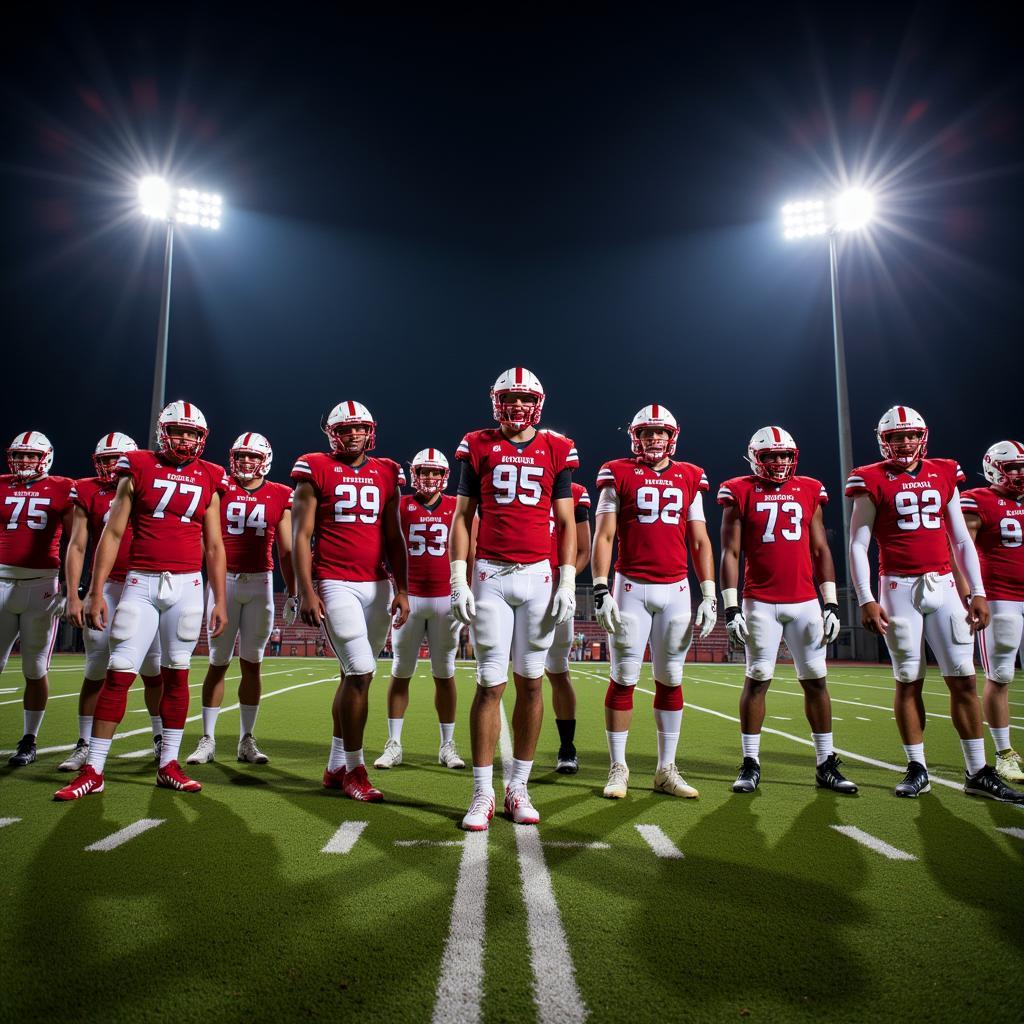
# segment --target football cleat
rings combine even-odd
[[[627,794],[629,775],[629,769],[624,763],[616,762],[609,767],[608,779],[603,791],[604,797],[611,799],[623,799]]]
[[[1021,755],[1013,750],[1008,750],[1002,753],[997,753],[995,767],[997,774],[1005,783],[1024,782],[1024,772],[1021,767]]]
[[[90,794],[103,792],[104,786],[104,776],[96,772],[95,768],[90,765],[86,764],[80,773],[71,783],[55,792],[54,801],[67,801],[76,800]]]
[[[474,794],[467,812],[462,821],[462,829],[469,831],[483,831],[487,830],[495,809],[495,801],[493,793],[476,790]]]
[[[237,749],[237,761],[255,764],[265,764],[269,763],[269,757],[262,752],[258,747],[252,734],[248,734],[240,739]]]
[[[986,797],[997,801],[1015,804],[1024,804],[1024,793],[1011,788],[1001,780],[992,766],[986,765],[972,776],[965,773],[964,792],[969,795]]]
[[[452,769],[461,769],[465,767],[465,762],[458,753],[454,741],[449,741],[441,745],[438,755],[438,763],[447,768]]]
[[[835,753],[831,753],[821,765],[817,766],[815,774],[816,784],[818,788],[828,789],[843,794],[852,795],[858,793],[858,787],[853,782],[846,779],[838,769],[838,765],[842,763]]]
[[[80,772],[84,767],[88,759],[89,745],[85,740],[79,739],[74,750],[69,757],[59,764],[57,770],[63,772]]]
[[[401,744],[396,740],[389,738],[386,742],[385,747],[382,753],[374,762],[374,767],[381,769],[389,769],[397,766],[401,764],[403,759],[403,750]]]
[[[750,757],[744,757],[736,779],[732,787],[733,793],[750,793],[757,789],[760,781],[760,765],[757,759]]]
[[[188,757],[186,763],[190,765],[194,765],[203,764],[211,762],[215,759],[215,741],[210,735],[203,735],[198,743],[196,749]]]
[[[533,805],[526,786],[522,785],[511,788],[507,788],[505,793],[504,806],[505,813],[514,823],[532,825],[539,823],[540,817],[539,813]]]
[[[159,765],[161,759],[162,747],[162,735],[157,735],[153,737],[154,751],[154,761]]]
[[[560,774],[565,774],[570,775],[577,774],[579,770],[579,764],[576,749],[573,747],[566,751],[560,750],[556,759],[555,771]]]
[[[344,765],[334,770],[325,769],[323,777],[323,787],[329,789],[334,789],[343,790],[346,772],[346,768]]]
[[[23,767],[35,762],[37,758],[36,737],[31,734],[25,734],[18,743],[15,752],[8,758],[8,765],[15,767]]]
[[[676,765],[672,763],[665,768],[660,768],[655,772],[653,787],[655,791],[687,799],[695,799],[699,797],[699,792],[682,778]]]
[[[359,765],[358,767],[347,772],[342,786],[344,794],[353,799],[366,802],[379,802],[383,800],[383,793],[374,787],[368,778],[365,765]]]
[[[910,761],[907,767],[907,771],[902,781],[896,785],[894,792],[897,797],[916,798],[919,794],[930,792],[930,784],[927,769],[920,762]]]
[[[187,793],[196,793],[202,790],[201,783],[185,775],[177,761],[173,760],[159,768],[156,777],[156,787],[165,788]]]

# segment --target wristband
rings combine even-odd
[[[825,581],[820,584],[819,588],[824,605],[838,605],[836,582],[832,581]]]
[[[450,581],[452,588],[467,586],[467,560],[451,560],[451,568]]]
[[[738,588],[723,588],[721,592],[723,603],[727,612],[731,609],[738,607],[739,603],[738,596]]]
[[[714,579],[702,581],[700,584],[701,593],[703,598],[712,602],[716,601],[716,587]]]
[[[593,583],[595,587],[603,585],[603,586],[607,587],[608,583],[608,577],[604,576],[594,576],[593,579]]]
[[[561,565],[559,568],[559,589],[566,589],[575,591],[575,586],[576,570],[574,565]]]

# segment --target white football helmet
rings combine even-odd
[[[792,435],[781,427],[770,426],[762,428],[755,432],[748,443],[747,458],[754,475],[773,483],[784,483],[795,474],[799,452]],[[774,463],[770,466],[763,463],[763,457],[766,453],[792,452],[792,459],[790,463]]]
[[[92,458],[97,477],[109,481],[114,479],[114,467],[118,458],[126,452],[139,450],[136,442],[126,434],[118,432],[112,432],[102,436],[97,444]]]
[[[679,430],[677,421],[668,409],[658,404],[651,404],[644,407],[635,414],[629,428],[633,454],[646,463],[655,465],[666,457],[671,458],[675,453]],[[640,433],[643,428],[661,428],[669,433],[668,439],[642,439]]]
[[[544,389],[538,377],[527,369],[520,367],[513,367],[500,374],[490,391],[494,419],[501,424],[508,425],[518,430],[522,430],[531,425],[535,426],[540,423],[545,397]],[[501,396],[511,394],[535,395],[536,401],[535,405],[507,408],[501,401]]]
[[[377,425],[367,407],[356,401],[343,401],[336,405],[321,424],[324,433],[328,436],[332,450],[339,454],[351,455],[359,453],[346,448],[338,433],[344,427],[363,425],[368,427],[368,434],[360,452],[370,452],[375,446]]]
[[[928,429],[924,418],[915,410],[907,406],[893,406],[884,413],[879,422],[876,431],[880,452],[885,461],[904,466],[908,466],[925,457],[927,452]],[[893,445],[887,440],[887,436],[897,431],[920,431],[920,438]]]
[[[231,474],[239,483],[247,483],[258,477],[265,477],[269,474],[272,463],[273,453],[272,446],[266,437],[256,432],[247,432],[237,437],[229,452],[229,465]],[[246,463],[251,463],[246,468],[241,465],[243,458]]]
[[[439,449],[429,448],[417,452],[410,464],[410,475],[412,486],[417,493],[430,497],[436,493],[444,491],[448,483],[450,470],[448,461],[445,456]],[[443,476],[439,479],[421,477],[420,472],[427,469],[443,471]]]
[[[53,448],[47,437],[39,431],[28,431],[16,435],[7,450],[7,460],[10,473],[25,481],[33,480],[47,475],[53,463]]]
[[[203,413],[197,406],[186,401],[178,400],[170,403],[161,411],[157,423],[157,449],[160,454],[170,459],[183,462],[198,458],[202,455],[208,435],[207,422]],[[180,437],[173,437],[169,432],[169,427],[177,427],[195,432],[198,436],[197,440],[186,440]]]
[[[986,453],[983,459],[983,474],[990,484],[1000,487],[1014,494],[1024,494],[1024,442],[1005,440],[993,444]]]

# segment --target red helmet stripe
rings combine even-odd
[[[26,432],[22,441],[22,445],[26,445],[30,443],[31,432]]]
[[[190,405],[187,401],[183,403],[184,411],[184,417],[189,420],[192,416]]]
[[[652,407],[652,419],[659,419],[659,406],[655,403]]]
[[[523,380],[523,369],[520,367],[515,367],[515,375],[514,379],[516,384],[522,384]]]
[[[250,442],[251,436],[251,432],[246,434],[243,440],[243,446],[247,446]]]
[[[355,416],[356,413],[354,401],[348,401],[349,412],[349,416]]]
[[[777,427],[772,427],[773,435],[774,435],[774,439],[776,443],[781,443],[781,433]]]
[[[900,423],[906,423],[907,419],[905,408],[901,406],[897,410]]]
[[[1020,454],[1024,455],[1024,445],[1016,441],[1011,442],[1016,446],[1017,449]]]
[[[432,461],[436,459],[435,451],[432,447],[428,453],[428,459]]]
[[[110,448],[113,446],[115,434],[113,432],[108,435],[106,442],[106,447]]]

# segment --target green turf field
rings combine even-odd
[[[431,682],[423,670],[416,679],[404,736],[405,765],[372,775],[387,803],[367,807],[321,789],[336,665],[329,659],[268,659],[257,735],[272,764],[261,768],[235,762],[238,711],[224,711],[218,725],[218,762],[193,770],[206,789],[195,797],[155,789],[142,694],[134,691],[121,733],[140,731],[114,741],[104,794],[62,806],[49,799],[60,783],[58,747],[75,740],[80,658],[56,657],[38,763],[24,770],[0,769],[0,1020],[257,1022],[288,1019],[487,1022],[653,1021],[1013,1021],[1022,1019],[1020,948],[1024,934],[1024,811],[961,794],[962,761],[940,679],[932,671],[926,685],[933,792],[915,801],[897,801],[890,792],[902,754],[890,710],[890,676],[885,668],[843,668],[832,672],[836,743],[861,795],[846,799],[813,788],[813,753],[792,668],[781,669],[769,697],[760,792],[747,798],[729,792],[739,760],[736,710],[742,667],[689,664],[679,767],[702,798],[686,802],[650,792],[656,750],[650,695],[640,692],[629,747],[632,789],[624,802],[600,798],[608,766],[601,708],[607,676],[602,665],[578,667],[580,775],[562,778],[551,771],[557,736],[549,706],[530,789],[543,818],[539,829],[516,827],[496,816],[489,833],[467,839],[457,828],[471,792],[470,774],[439,768]],[[14,664],[0,680],[0,746],[9,750],[21,733],[20,681]],[[384,746],[386,666],[383,662],[373,689],[366,748],[369,762]],[[464,667],[456,739],[467,760],[472,667]],[[160,822],[110,851],[85,850],[142,818]],[[1012,708],[1017,748],[1024,723],[1024,688],[1019,675]],[[201,730],[192,722],[182,754],[190,752]],[[869,846],[832,826],[854,827]]]

